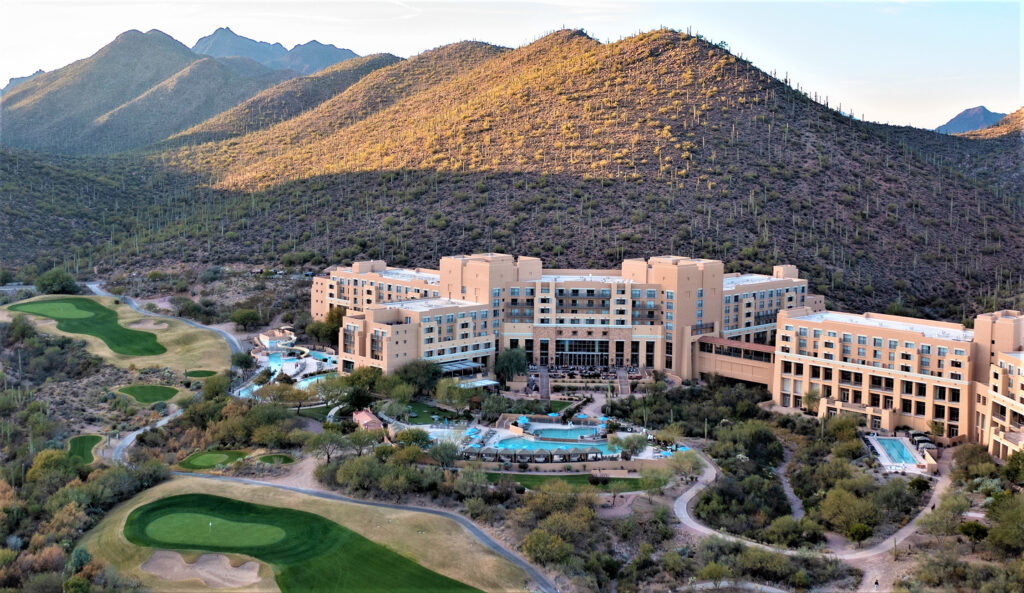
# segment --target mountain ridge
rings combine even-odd
[[[351,50],[313,40],[303,44],[298,44],[287,50],[282,44],[259,41],[239,35],[227,27],[220,27],[211,34],[200,38],[191,49],[195,53],[217,57],[246,57],[271,68],[297,71],[308,75],[345,60],[359,56]]]
[[[965,109],[951,119],[946,123],[936,128],[936,132],[947,134],[953,134],[964,133],[983,129],[995,124],[1008,114],[991,112],[984,105],[971,108]]]

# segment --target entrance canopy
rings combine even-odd
[[[474,371],[483,367],[483,364],[466,360],[468,361],[460,361],[441,363],[439,366],[443,374],[470,371]]]
[[[498,386],[499,382],[491,379],[481,378],[483,379],[478,379],[460,382],[458,387],[467,389],[478,388],[484,388]]]

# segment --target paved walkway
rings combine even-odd
[[[631,393],[630,383],[628,373],[622,368],[616,370],[619,392],[619,397],[628,397]]]
[[[712,460],[702,452],[695,450],[705,462],[706,466],[699,478],[691,487],[676,499],[673,509],[684,530],[700,537],[715,535],[724,539],[791,556],[811,554],[842,560],[863,571],[864,577],[858,591],[873,591],[873,583],[877,579],[886,585],[880,590],[885,591],[891,588],[893,577],[885,560],[885,555],[891,554],[892,550],[916,532],[918,523],[925,510],[936,504],[951,483],[948,472],[935,483],[930,500],[922,508],[922,512],[913,518],[908,524],[886,539],[867,548],[856,549],[796,550],[769,545],[724,532],[715,531],[692,516],[692,510],[700,493],[716,480],[718,470]]]
[[[538,377],[539,394],[542,399],[550,399],[550,380],[547,367],[539,367],[537,371]]]
[[[101,287],[102,282],[91,282],[85,284],[94,295],[117,298],[123,301],[135,312],[148,316],[176,320],[196,328],[208,330],[216,333],[225,339],[229,346],[232,353],[236,353],[244,351],[240,341],[231,333],[223,329],[205,325],[192,320],[180,317],[160,314],[148,311],[138,305],[136,301],[130,297],[112,294]]]

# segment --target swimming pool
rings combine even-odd
[[[586,426],[585,427],[563,428],[543,428],[531,430],[535,435],[542,438],[576,439],[582,436],[588,436],[596,434],[598,430],[594,427]]]
[[[893,438],[875,437],[879,444],[893,463],[916,465],[917,460],[906,444],[901,439]]]
[[[298,389],[309,389],[315,383],[329,375],[316,375],[318,376],[309,377],[302,379],[295,383],[294,387]],[[261,387],[254,384],[251,384],[239,390],[237,397],[244,398],[250,398],[254,392]]]
[[[524,437],[511,437],[497,442],[493,446],[499,449],[525,450],[538,450],[542,449],[552,451],[559,450],[563,450],[567,451],[575,448],[582,449],[593,447],[599,449],[603,454],[608,455],[618,453],[618,448],[611,448],[605,441],[595,442],[582,442],[578,444],[568,443],[561,443],[549,441],[531,439]]]
[[[319,361],[325,362],[336,365],[337,363],[337,357],[329,355],[323,352],[312,350],[309,352],[309,356]]]

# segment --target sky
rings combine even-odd
[[[636,2],[593,0],[561,0],[526,2],[483,0],[452,2],[413,0],[375,2],[336,0],[0,0],[0,87],[11,77],[28,75],[38,69],[53,70],[90,55],[127,29],[160,29],[189,46],[222,25],[256,40],[279,42],[288,47],[314,39],[365,54],[388,51],[404,58],[444,44],[471,39],[517,48],[559,28],[581,28],[600,41],[612,41],[661,26],[701,34],[715,42],[726,41],[730,49],[766,71],[788,76],[803,89],[829,98],[829,105],[872,121],[929,128],[940,125],[965,108],[981,105],[1005,114],[1024,106],[1023,51],[1024,5],[1018,1],[982,2],[882,2],[672,1]]]

